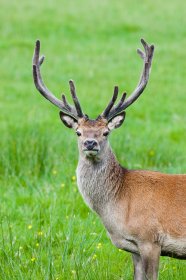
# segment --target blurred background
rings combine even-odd
[[[115,85],[119,85],[120,93],[126,91],[129,95],[136,86],[142,69],[142,62],[136,52],[137,48],[141,47],[140,38],[155,44],[155,52],[149,84],[140,99],[128,109],[125,124],[112,135],[110,141],[120,163],[128,168],[157,170],[170,173],[186,173],[186,40],[186,4],[184,0],[170,1],[113,1],[99,0],[63,1],[12,1],[0,0],[0,52],[1,56],[0,69],[0,231],[0,249],[1,258],[0,279],[132,279],[132,264],[130,254],[122,252],[112,245],[98,217],[87,208],[77,190],[75,173],[78,157],[78,153],[75,133],[63,126],[59,118],[59,110],[46,101],[35,89],[32,76],[32,57],[36,39],[41,39],[41,53],[47,57],[42,67],[44,80],[48,88],[59,98],[62,92],[70,98],[68,80],[74,79],[77,91],[83,110],[93,118],[100,114],[110,99]],[[160,266],[160,279],[186,279],[186,265],[184,261],[162,258]]]

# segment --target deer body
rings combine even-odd
[[[103,157],[96,162],[86,158],[80,154],[77,170],[77,181],[79,190],[88,206],[96,212],[100,217],[108,232],[113,243],[119,248],[135,253],[139,253],[139,247],[147,243],[157,243],[161,248],[161,255],[167,255],[174,256],[178,258],[186,258],[186,175],[169,175],[156,172],[136,170],[128,170],[120,166],[109,146]]]
[[[120,165],[110,147],[108,140],[108,136],[112,130],[121,126],[125,118],[125,109],[133,103],[141,94],[147,85],[154,49],[153,45],[149,46],[143,39],[141,41],[145,51],[137,50],[144,62],[142,74],[139,82],[133,93],[125,100],[127,93],[123,93],[119,102],[115,105],[118,94],[118,87],[114,88],[113,96],[103,113],[93,120],[83,113],[78,99],[76,93],[73,81],[70,81],[70,88],[72,97],[74,102],[74,107],[67,102],[65,95],[62,95],[62,100],[57,99],[46,87],[42,79],[40,71],[40,67],[44,60],[44,57],[39,58],[40,46],[40,42],[37,40],[33,61],[33,74],[35,85],[39,92],[52,103],[60,108],[60,117],[63,123],[69,128],[74,129],[78,137],[79,159],[77,170],[77,181],[79,190],[88,206],[96,212],[100,217],[112,241],[118,248],[131,252],[134,266],[134,280],[156,280],[158,277],[159,256],[163,255],[182,259],[186,259],[186,175],[169,175],[156,172],[141,170],[128,170]]]

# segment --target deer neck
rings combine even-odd
[[[109,142],[104,151],[100,157],[96,159],[89,159],[85,157],[85,155],[80,152],[77,170],[77,179],[78,187],[80,191],[88,206],[100,214],[105,207],[107,203],[114,202],[119,194],[122,184],[123,175],[125,171],[125,169],[121,167],[116,158],[110,147]]]

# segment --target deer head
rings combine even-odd
[[[40,51],[40,40],[36,41],[35,51],[33,58],[33,76],[35,85],[38,90],[43,96],[60,109],[60,117],[62,121],[67,127],[75,130],[78,137],[79,152],[86,157],[94,159],[101,157],[108,145],[108,136],[112,130],[121,126],[125,118],[125,109],[131,105],[141,94],[144,90],[148,82],[151,65],[154,49],[154,45],[149,45],[141,38],[141,42],[144,48],[144,52],[138,49],[137,51],[143,60],[144,64],[140,80],[137,86],[131,95],[126,100],[126,93],[123,93],[118,103],[115,105],[118,95],[118,87],[115,86],[113,95],[111,100],[103,112],[94,120],[89,119],[88,115],[84,114],[81,108],[80,103],[77,97],[75,87],[72,80],[69,81],[71,95],[74,103],[74,107],[68,103],[65,95],[62,95],[62,100],[56,98],[46,87],[42,79],[40,68],[44,60],[44,56],[39,57]]]

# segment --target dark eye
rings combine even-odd
[[[81,132],[80,131],[76,131],[77,136],[81,136]]]
[[[108,136],[109,132],[110,131],[105,131],[103,134],[103,136]]]

